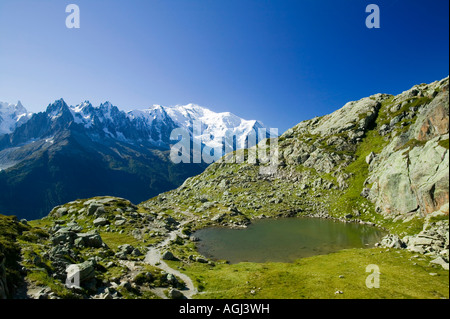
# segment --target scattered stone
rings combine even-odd
[[[77,239],[75,239],[75,245],[78,246],[88,247],[99,248],[103,246],[104,246],[104,244],[102,239],[100,235],[94,230],[86,233],[81,233],[77,234]]]
[[[364,188],[362,192],[360,194],[362,197],[367,198],[370,196],[370,188]]]
[[[135,248],[131,253],[131,255],[136,256],[141,256],[143,255],[141,251],[137,248]]]
[[[441,265],[445,270],[449,270],[449,263],[446,261],[441,257],[437,257],[437,258],[432,260],[430,263],[433,264]]]
[[[200,239],[197,237],[193,235],[189,237],[189,240],[193,242],[198,242]]]
[[[163,253],[161,258],[164,260],[176,260],[175,256],[169,251],[166,251]]]
[[[374,152],[371,152],[370,154],[366,156],[365,160],[368,165],[370,165],[373,160],[374,160],[376,156]]]
[[[106,219],[102,217],[100,217],[96,219],[93,222],[94,226],[103,226],[109,224],[109,221]]]
[[[122,281],[119,286],[129,291],[130,290],[132,289],[132,286],[130,282],[128,281]]]
[[[125,224],[126,222],[126,220],[124,219],[118,219],[120,220],[116,220],[114,224],[116,226],[121,226]]]
[[[208,263],[208,260],[204,259],[206,258],[200,257],[196,257],[196,258],[195,260],[200,263]]]
[[[176,286],[178,284],[178,280],[176,278],[173,274],[169,273],[166,278],[168,283],[170,283],[172,285]]]
[[[92,215],[96,212],[98,208],[102,207],[102,205],[98,204],[93,204],[95,203],[91,204],[90,204],[88,208],[87,213],[88,216]]]
[[[184,299],[185,297],[179,290],[172,288],[170,288],[168,294],[171,299]]]

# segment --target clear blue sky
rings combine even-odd
[[[442,79],[449,74],[449,0],[388,0],[325,0],[158,0],[101,1],[97,0],[0,0],[0,101],[13,102],[20,100],[32,112],[42,111],[52,101],[63,97],[72,106],[89,99],[95,106],[107,100],[124,110],[147,107],[153,104],[171,105],[195,103],[219,112],[229,111],[247,119],[258,119],[282,132],[303,120],[332,112],[350,101],[377,93],[398,94],[414,85]],[[371,3],[379,5],[381,12],[381,29],[369,29],[365,27],[366,6]],[[81,29],[67,29],[65,7],[71,3],[77,4],[81,12]]]

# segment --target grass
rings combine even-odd
[[[14,285],[22,279],[19,272],[19,263],[21,250],[20,246],[17,242],[17,238],[19,238],[23,232],[28,231],[30,227],[19,222],[15,216],[8,216],[0,215],[0,264],[5,265],[5,274],[0,267],[0,275],[6,277],[6,285],[8,289],[8,293],[11,293]]]
[[[356,159],[345,168],[345,172],[353,175],[346,183],[350,186],[344,192],[340,193],[336,200],[332,202],[331,207],[334,214],[343,215],[351,213],[353,209],[359,207],[364,203],[372,206],[374,206],[360,195],[363,189],[365,181],[369,173],[369,167],[365,160],[366,156],[372,152],[376,153],[380,152],[387,143],[378,133],[376,130],[370,130],[367,134],[363,141],[360,144],[355,154]]]
[[[439,267],[430,265],[427,257],[415,258],[413,253],[403,250],[374,249],[355,249],[343,250],[336,253],[300,259],[293,263],[250,263],[228,264],[218,263],[213,267],[201,263],[182,264],[186,274],[193,278],[200,292],[196,297],[200,299],[316,299],[377,299],[381,298],[398,299],[418,298],[423,299],[449,298],[449,273]],[[365,286],[366,278],[370,273],[366,272],[366,267],[371,264],[376,264],[380,270],[380,287],[370,289]],[[181,262],[169,262],[173,268],[179,266]],[[339,290],[343,294],[334,294]],[[435,277],[429,274],[436,273]]]
[[[127,233],[123,233],[121,234],[118,232],[100,232],[100,235],[103,241],[107,246],[115,251],[117,250],[119,245],[125,244],[129,244],[135,247],[141,247],[143,243],[142,242],[141,240],[137,240],[136,238],[131,235]]]
[[[33,282],[37,286],[48,287],[58,296],[64,299],[73,299],[77,297],[59,281],[50,276],[44,269],[41,270],[36,270],[31,272],[27,275],[27,279]]]
[[[446,148],[448,151],[449,147],[449,139],[447,138],[448,139],[440,140],[438,143],[441,147]]]

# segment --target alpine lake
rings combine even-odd
[[[254,262],[258,263],[271,262],[292,262],[300,258],[327,254],[350,248],[371,248],[387,233],[376,227],[357,223],[346,223],[329,219],[302,217],[292,217],[290,218],[270,218],[253,221],[246,229],[234,229],[222,227],[212,227],[199,230],[194,234],[199,240],[197,244],[197,251],[207,257],[214,260],[225,260],[232,264],[242,262]]]

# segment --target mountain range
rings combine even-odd
[[[169,107],[155,105],[147,109],[124,112],[108,101],[95,108],[88,100],[76,106],[69,106],[62,98],[48,105],[44,112],[29,113],[20,102],[16,104],[0,103],[0,195],[0,211],[24,218],[32,219],[44,216],[55,206],[68,201],[103,194],[129,198],[133,202],[137,203],[178,186],[188,177],[198,174],[206,168],[209,162],[173,164],[170,159],[170,147],[175,143],[170,138],[171,132],[177,128],[184,129],[189,135],[191,144],[197,143],[201,147],[217,147],[228,135],[235,136],[233,150],[248,146],[247,137],[265,126],[261,122],[244,120],[231,113],[217,113],[203,107],[192,104]],[[194,123],[200,123],[202,131],[196,132]]]

